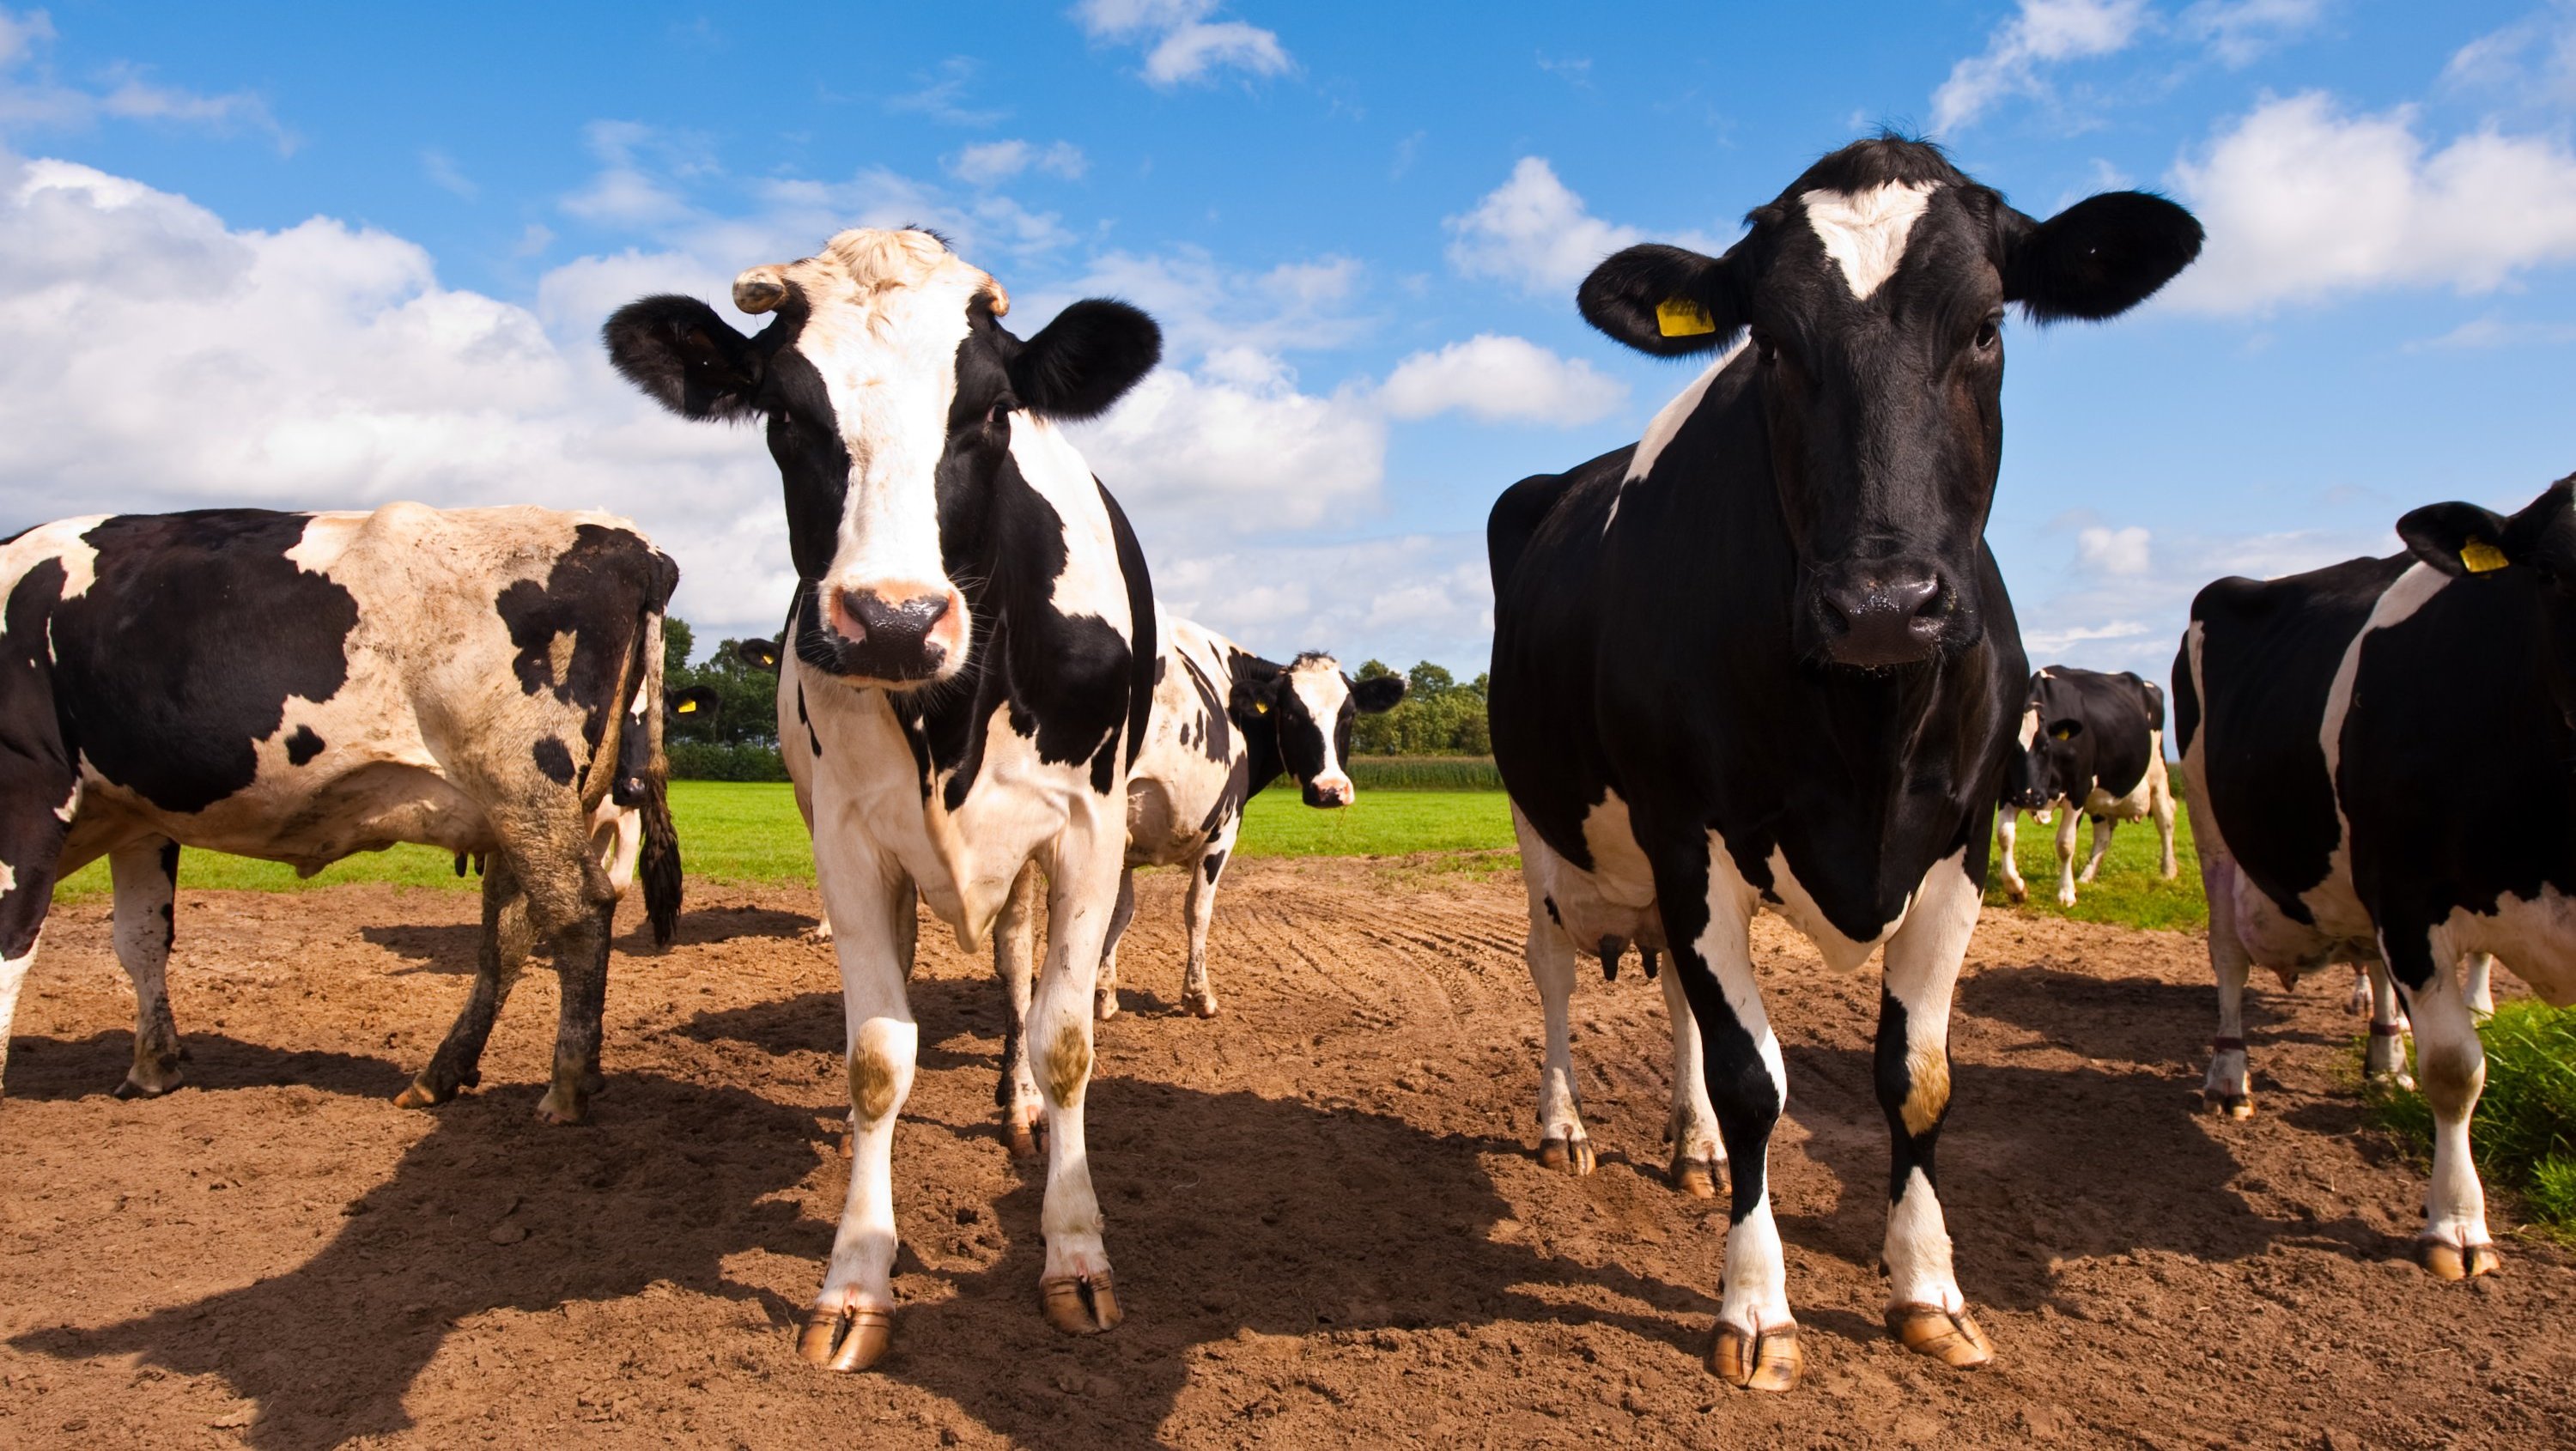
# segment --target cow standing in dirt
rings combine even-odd
[[[1736,1386],[1787,1390],[1803,1372],[1764,1164],[1788,1085],[1749,953],[1752,914],[1780,911],[1843,971],[1886,949],[1875,1081],[1891,1133],[1885,1325],[1910,1349],[1960,1368],[1992,1357],[1956,1283],[1932,1162],[1951,1087],[1945,1038],[1953,988],[1980,905],[1995,801],[2029,677],[2010,603],[1982,534],[2001,458],[2002,321],[2012,302],[2036,318],[2110,318],[2152,293],[2198,253],[2201,228],[2173,204],[2134,192],[2096,195],[2038,223],[1955,169],[1935,147],[1883,136],[1830,154],[1748,219],[1751,230],[1722,258],[1644,244],[1603,261],[1577,293],[1584,318],[1616,340],[1653,354],[1719,353],[1629,448],[1507,490],[1487,526],[1496,614],[1490,714],[1496,758],[1512,798],[1529,902],[1528,960],[1544,1004],[1547,1044],[1539,1100],[1543,1160],[1588,1173],[1594,1157],[1576,1110],[1567,1013],[1577,955],[1634,945],[1670,954],[1676,1168],[1727,1154],[1733,1200],[1710,1368]]]
[[[1126,518],[1057,425],[1102,414],[1159,359],[1160,332],[1145,314],[1113,301],[1078,301],[1026,341],[1002,327],[1010,303],[1001,285],[924,231],[855,230],[835,236],[818,256],[740,274],[735,305],[773,321],[747,338],[698,299],[662,295],[622,307],[605,328],[612,359],[647,394],[688,418],[761,420],[784,483],[790,552],[799,576],[787,665],[814,751],[811,806],[817,877],[841,969],[854,1134],[851,1188],[824,1282],[798,1342],[807,1360],[837,1371],[868,1367],[891,1344],[895,1247],[891,1144],[919,1051],[904,978],[917,892],[971,951],[980,948],[1031,863],[1047,877],[1049,954],[1028,1013],[1049,1126],[1040,1295],[1049,1323],[1073,1333],[1107,1330],[1120,1319],[1081,1125],[1093,1058],[1092,992],[1124,858],[1126,779],[1145,738],[1157,648],[1151,580]]]
[[[181,1053],[164,986],[182,845],[286,862],[308,875],[350,854],[418,842],[484,860],[484,928],[476,977],[460,1018],[400,1103],[426,1107],[474,1084],[490,1027],[533,945],[550,949],[563,986],[553,1077],[538,1112],[551,1122],[579,1122],[596,1088],[622,813],[637,812],[641,875],[656,937],[668,940],[680,902],[679,856],[662,789],[661,618],[678,570],[630,524],[610,516],[516,508],[445,511],[397,503],[366,513],[293,514],[244,509],[88,517],[39,526],[0,546],[0,1050],[57,881],[101,855],[112,865],[115,948],[138,993],[134,1061],[119,1096],[161,1095],[181,1083]]]
[[[2163,689],[2131,673],[2108,674],[2054,665],[2033,674],[2014,754],[2010,757],[1997,829],[2001,875],[2013,901],[2025,901],[2028,890],[2015,858],[2015,825],[2018,812],[2062,808],[2055,841],[2060,868],[2057,901],[2066,908],[2075,905],[2077,883],[2093,883],[2106,856],[2115,822],[2152,819],[2160,836],[2160,878],[2172,881],[2178,873],[2174,842],[2174,803],[2163,753],[2165,702]],[[2079,818],[2090,817],[2094,826],[2091,857],[2078,876],[2074,866]]]

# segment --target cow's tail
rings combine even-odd
[[[643,726],[648,747],[644,760],[640,845],[637,869],[654,941],[666,947],[675,936],[683,895],[681,859],[676,831],[668,806],[664,695],[664,606],[676,581],[676,567],[664,560],[669,582],[652,595],[640,617],[637,644],[640,668],[636,673],[638,694],[628,724]]]

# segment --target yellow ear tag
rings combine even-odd
[[[677,705],[676,714],[694,714],[698,708],[696,700],[684,700]]]
[[[1255,704],[1256,714],[1267,714],[1271,708],[1266,701],[1259,701],[1257,700]]]
[[[1710,334],[1717,330],[1714,321],[1707,312],[1695,302],[1688,299],[1674,298],[1657,304],[1656,313],[1660,334],[1666,337],[1680,337]]]
[[[2459,556],[2462,565],[2469,573],[2486,573],[2506,568],[2510,562],[2499,548],[2474,538],[2462,546]]]
[[[2053,730],[2049,733],[2052,739],[2063,741],[2072,739],[2074,731],[2061,727]]]

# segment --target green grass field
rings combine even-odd
[[[2042,826],[2025,817],[2017,830],[2016,857],[2031,893],[2022,910],[2086,921],[2175,930],[2205,926],[2207,914],[2187,812],[2178,806],[2175,838],[2179,875],[2170,883],[2156,877],[2158,847],[2152,822],[2123,823],[2114,831],[2111,850],[2095,883],[2078,886],[2078,903],[2072,910],[2059,908],[2055,899],[2058,870],[2054,844],[2056,825]],[[2075,867],[2079,873],[2091,850],[2092,824],[2087,820],[2080,829]],[[2010,905],[1997,871],[1985,899],[1990,907]]]

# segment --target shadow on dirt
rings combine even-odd
[[[412,1070],[387,1059],[327,1051],[286,1051],[214,1033],[182,1034],[186,1082],[177,1094],[297,1084],[335,1094],[391,1099],[411,1082]],[[20,1037],[13,1041],[6,1092],[10,1100],[63,1101],[108,1097],[123,1080],[133,1057],[133,1034],[126,1030],[109,1030],[78,1040]]]

